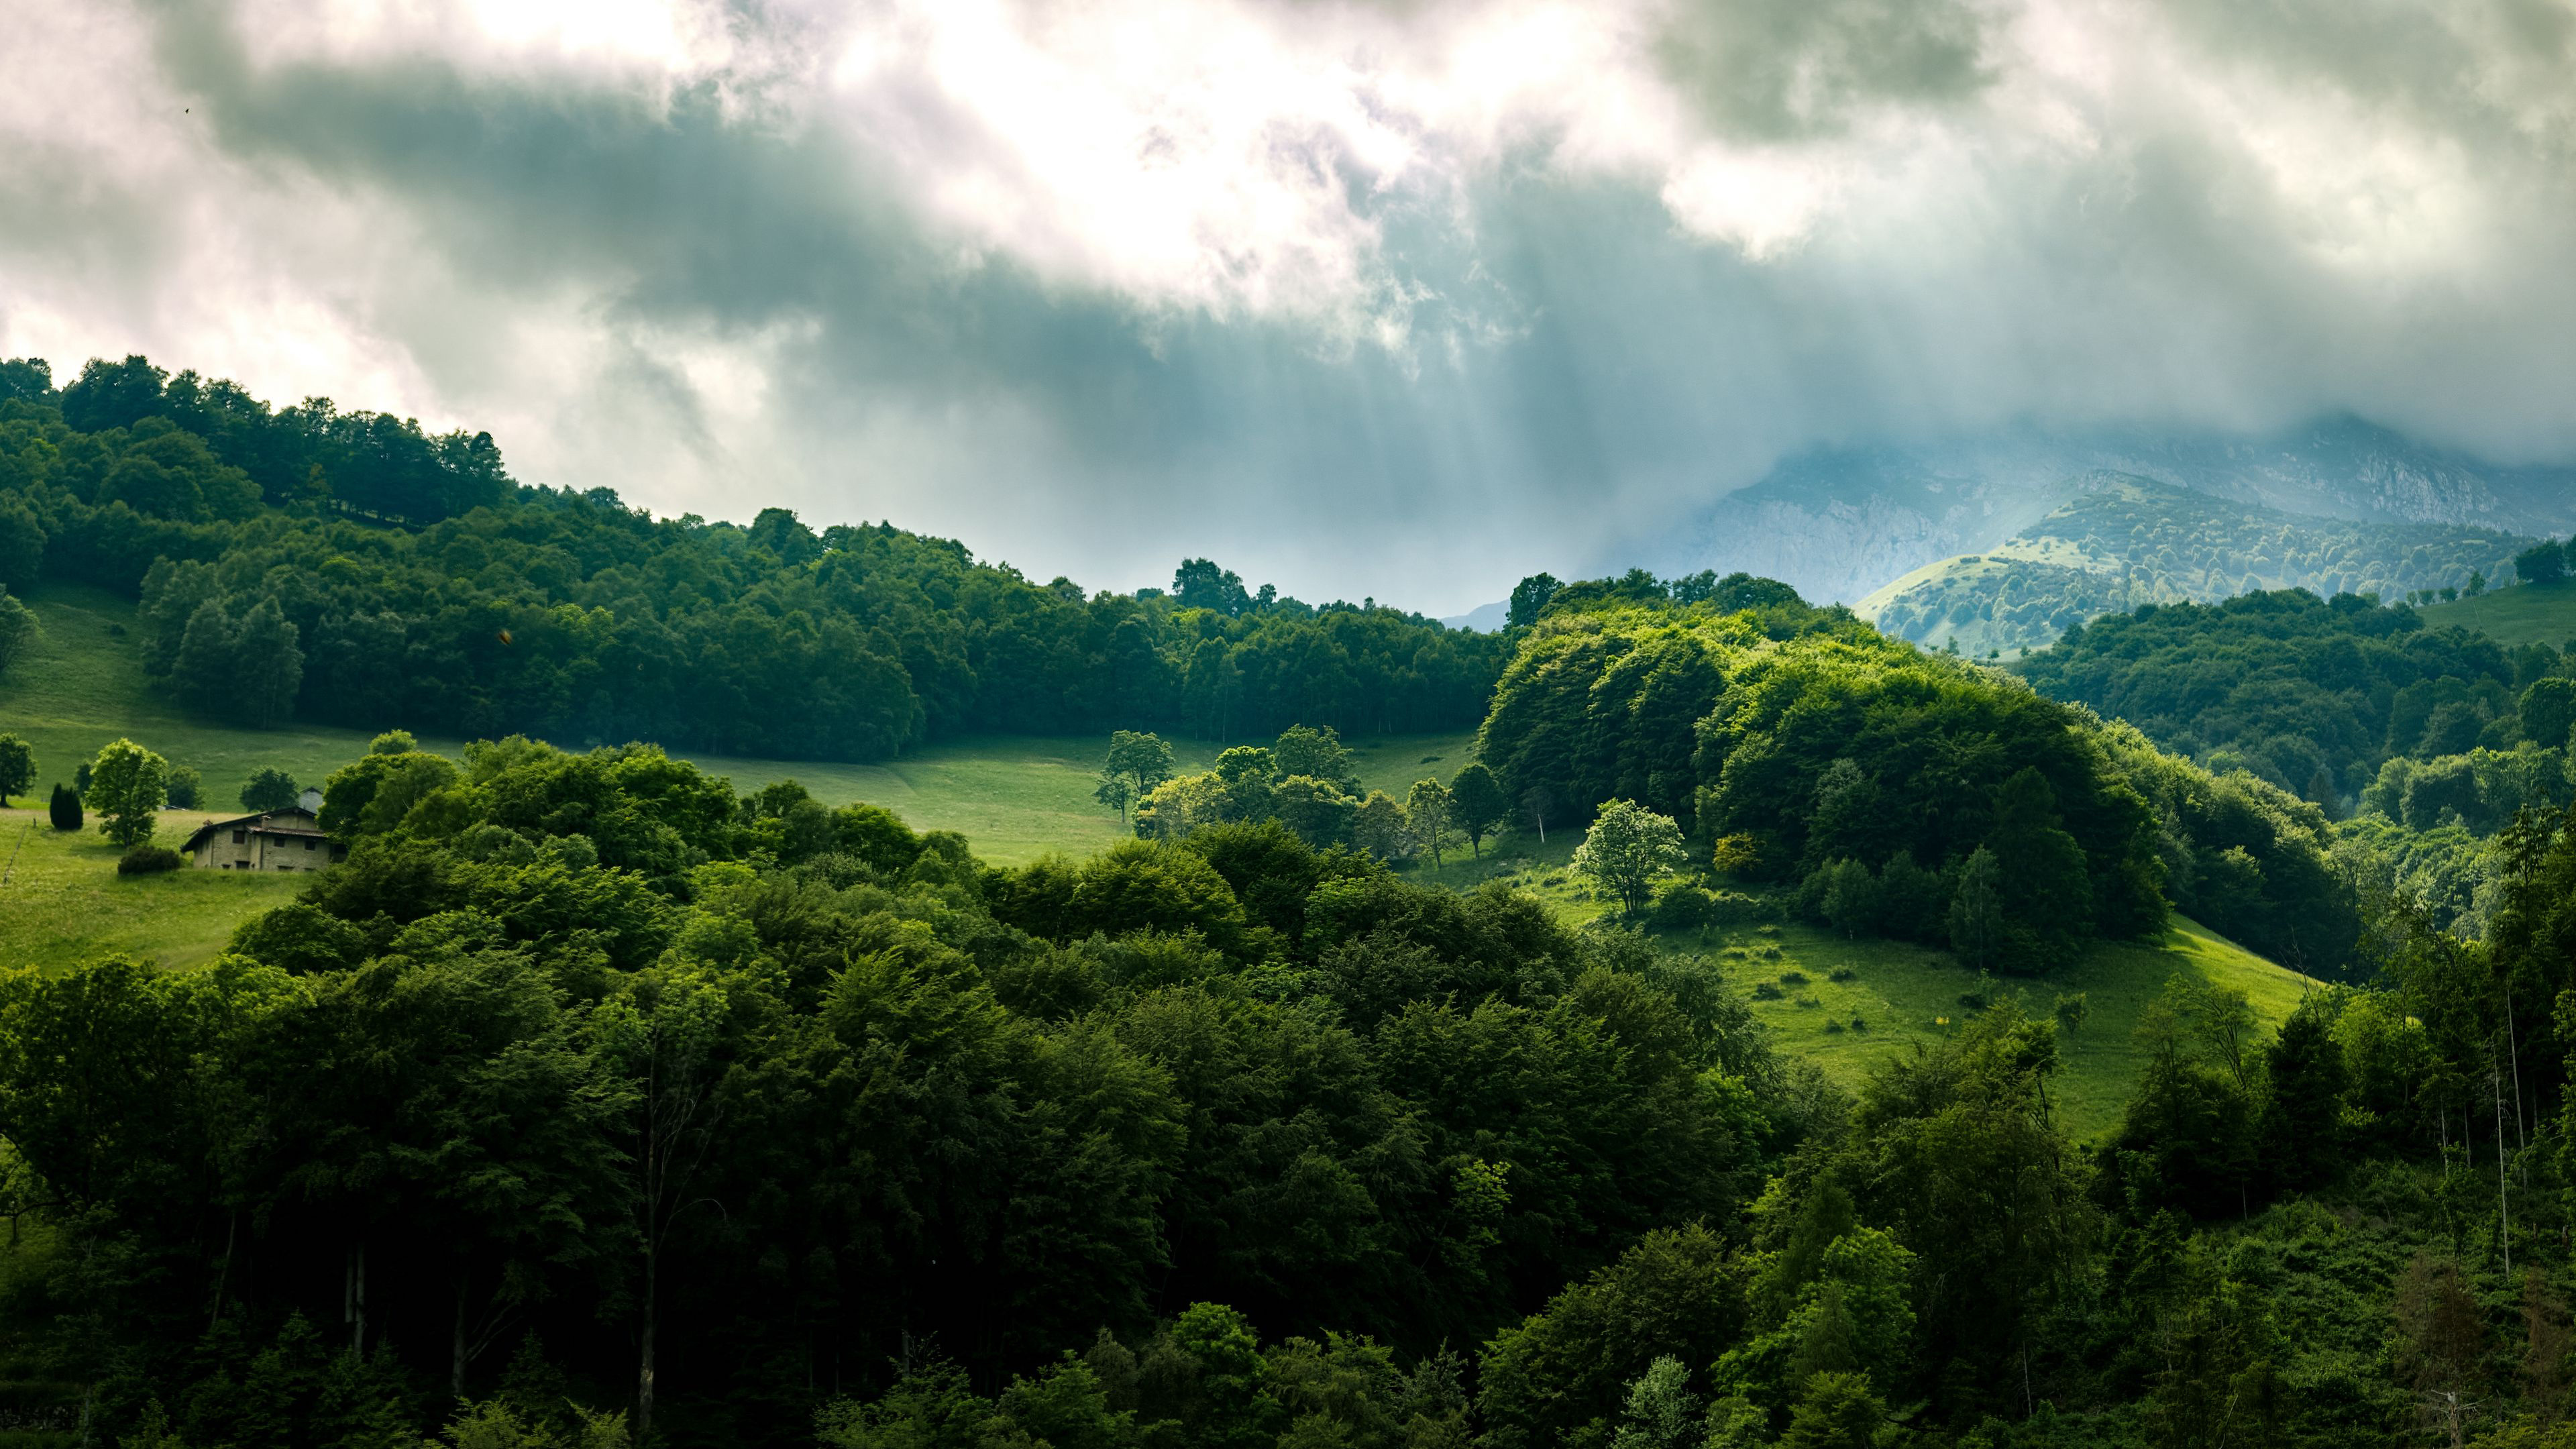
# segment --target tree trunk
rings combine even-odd
[[[637,1440],[639,1444],[648,1443],[655,1392],[657,1255],[653,1244],[648,1240],[645,1250],[645,1277],[639,1349]]]

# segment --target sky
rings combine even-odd
[[[673,0],[0,0],[0,355],[45,356],[66,381],[86,358],[140,352],[287,400],[314,395],[492,432],[522,481],[614,489],[654,511],[741,519],[777,503],[817,524],[890,518],[1044,577],[1133,589],[1202,554],[1293,594],[1461,613],[1530,571],[1599,572],[1630,541],[1807,447],[1938,438],[2014,422],[2261,430],[2343,408],[2503,463],[2576,458],[2576,0],[876,0],[844,5]]]

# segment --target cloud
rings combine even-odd
[[[868,0],[857,4],[137,0],[25,10],[12,43],[28,83],[0,92],[0,351],[78,359],[139,349],[289,398],[316,392],[494,430],[522,475],[730,517],[783,498],[818,518],[880,517],[952,534],[1034,572],[1131,587],[1200,552],[1300,593],[1462,608],[1527,569],[1604,566],[1621,541],[1808,443],[1949,433],[2012,420],[2262,426],[2338,406],[2508,459],[2574,454],[2576,199],[2575,10],[2561,0],[2330,7],[2315,0],[1728,0]]]

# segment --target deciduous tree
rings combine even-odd
[[[101,749],[91,766],[91,779],[82,799],[101,818],[100,830],[119,845],[130,846],[151,838],[167,794],[168,764],[162,757],[122,737]]]

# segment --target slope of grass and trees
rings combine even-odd
[[[2044,646],[2092,618],[2152,604],[2213,603],[2238,594],[2278,590],[2452,598],[2500,583],[2529,540],[2486,529],[2419,524],[2365,523],[2284,512],[2137,475],[2105,473],[2079,480],[2080,495],[1993,549],[1926,565],[1876,590],[1856,608],[1890,634],[1934,647],[1995,656]]]
[[[2576,815],[2545,793],[2434,797],[2419,775],[2481,751],[2527,761],[2575,699],[2562,657],[2428,627],[2415,608],[2284,593],[2105,618],[2025,676],[1925,650],[1754,577],[1526,579],[1486,643],[1373,607],[1304,610],[1193,561],[1166,595],[1081,597],[900,531],[666,521],[508,481],[489,442],[313,404],[283,411],[131,359],[61,388],[23,362],[0,367],[0,542],[37,561],[0,706],[0,773],[48,809],[0,811],[0,1191],[0,1431],[30,1444],[367,1449],[822,1445],[830,1449],[1888,1449],[2563,1443],[2576,1406],[2565,1152],[2576,981]],[[167,845],[206,808],[311,786],[342,863],[295,876],[185,871]],[[2401,875],[2356,868],[2374,861],[2480,841],[2477,930],[2439,918]],[[634,732],[700,752],[770,748],[784,710],[837,758],[798,767],[636,743],[556,748]],[[707,670],[709,701],[584,708],[675,658]],[[2301,799],[2299,747],[2326,763],[2333,799]],[[832,674],[794,696],[782,658]]]
[[[393,723],[448,736],[522,731],[579,742],[648,738],[725,754],[872,761],[930,741],[994,732],[1047,734],[1151,724],[1228,740],[1306,722],[1377,734],[1468,728],[1481,713],[1504,643],[1370,603],[1310,606],[1199,559],[1182,564],[1171,589],[1101,594],[974,560],[962,545],[879,525],[810,529],[785,510],[765,510],[749,525],[648,517],[602,489],[579,494],[516,484],[487,434],[428,435],[410,421],[313,402],[276,410],[228,382],[165,372],[139,357],[93,362],[63,388],[23,386],[0,403],[0,585],[22,594],[39,580],[88,584],[140,600],[136,631],[145,672],[195,716],[266,726],[291,720],[371,729]],[[17,638],[14,613],[0,607],[0,648]]]

